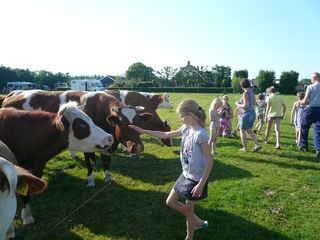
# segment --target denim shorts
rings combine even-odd
[[[208,181],[206,182],[204,187],[203,188],[202,195],[198,197],[193,197],[191,192],[194,187],[198,184],[198,181],[195,181],[191,179],[185,178],[182,173],[175,183],[174,187],[173,187],[175,191],[176,192],[183,198],[189,200],[195,201],[197,200],[201,200],[207,198],[208,194]]]
[[[255,111],[247,111],[249,112],[244,112],[241,116],[240,120],[239,121],[239,128],[242,129],[246,130],[252,128],[256,117],[256,115]]]

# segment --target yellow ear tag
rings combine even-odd
[[[23,184],[19,184],[21,185],[17,187],[16,192],[16,193],[20,194],[24,196],[26,196],[28,192],[29,186],[27,183],[21,183]]]

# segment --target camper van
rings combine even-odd
[[[9,92],[15,90],[25,90],[36,89],[40,89],[40,85],[34,83],[28,82],[7,82],[7,88]]]
[[[71,90],[76,90],[93,91],[99,91],[104,89],[100,80],[90,79],[79,79],[77,80],[71,80]]]

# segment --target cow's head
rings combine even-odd
[[[70,150],[86,152],[92,152],[99,151],[105,154],[107,150],[113,143],[113,136],[107,133],[99,127],[94,124],[91,118],[77,107],[77,103],[73,102],[69,102],[61,106],[59,111],[57,117],[56,125],[61,129],[68,128],[69,140],[69,145],[68,147]]]
[[[158,106],[158,108],[174,109],[173,108],[173,106],[170,100],[169,95],[168,93],[163,93],[165,94],[160,95],[161,100],[162,100]]]
[[[1,210],[0,227],[0,239],[8,239],[8,230],[11,225],[15,215],[17,206],[16,197],[15,190],[16,192],[17,180],[18,180],[16,172],[14,168],[14,165],[1,156],[0,158],[0,201],[2,212]]]
[[[16,193],[24,195],[31,195],[42,192],[46,189],[47,183],[41,179],[35,176],[28,171],[23,168],[17,166],[12,163],[6,159],[0,156],[0,199],[1,207],[5,211],[0,213],[5,215],[1,217],[0,222],[0,239],[10,239],[15,237],[15,230],[14,226],[12,222],[16,213],[17,206],[16,197]],[[1,152],[3,149],[1,147]],[[0,154],[2,156],[2,152]]]
[[[135,125],[142,126],[152,119],[153,116],[149,113],[140,113],[138,112],[144,109],[136,105],[136,107],[130,106],[121,106],[112,108],[112,114],[107,117],[108,123],[116,128],[115,134],[118,141],[122,143],[127,149],[129,153],[136,153],[143,152],[144,148],[140,138],[140,133],[132,129],[127,125]]]

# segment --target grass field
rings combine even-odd
[[[20,218],[16,217],[17,239],[33,239],[104,240],[108,239],[135,240],[173,240],[185,239],[185,223],[184,218],[165,206],[165,200],[174,182],[181,172],[179,157],[179,147],[180,139],[175,139],[173,147],[163,147],[153,138],[143,135],[146,150],[137,160],[119,151],[114,155],[111,167],[115,181],[107,186],[103,181],[103,172],[98,158],[96,170],[96,187],[90,188],[85,187],[86,169],[82,154],[78,154],[79,158],[73,161],[66,151],[47,163],[44,177],[48,182],[48,189],[42,194],[32,199],[31,206],[36,222],[30,226],[22,226]],[[314,152],[301,153],[296,151],[294,127],[289,124],[289,116],[295,96],[284,96],[288,108],[285,118],[282,122],[282,150],[274,150],[275,140],[272,132],[269,145],[264,145],[260,152],[239,153],[240,139],[220,138],[217,147],[218,154],[215,159],[214,168],[210,177],[209,197],[198,204],[196,210],[199,216],[209,221],[209,228],[196,232],[195,239],[269,239],[320,239],[320,163],[316,161]],[[192,98],[198,101],[207,110],[214,94],[176,94],[172,93],[171,99],[175,105],[185,98]],[[161,118],[169,121],[174,130],[182,124],[174,110],[158,109]],[[240,98],[240,94],[231,94],[230,102],[234,108],[234,102]],[[249,147],[253,148],[252,142],[249,140]],[[233,123],[235,127],[237,119],[235,118]],[[259,140],[263,143],[260,135]]]

